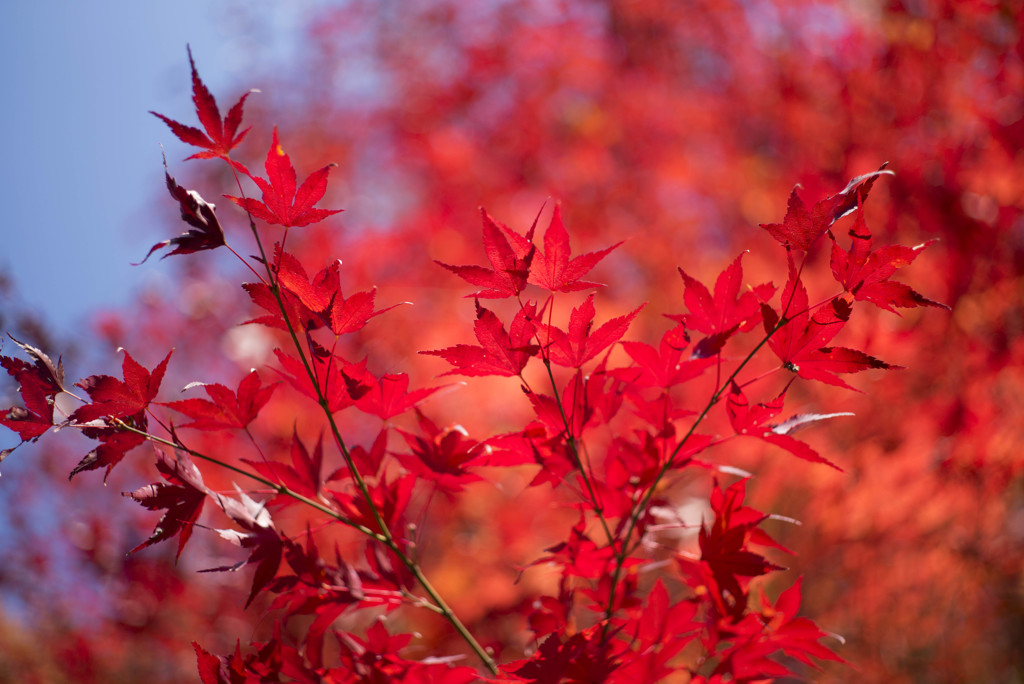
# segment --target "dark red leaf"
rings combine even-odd
[[[892,171],[885,170],[889,162],[884,162],[877,171],[870,172],[851,179],[843,190],[826,200],[824,205],[830,211],[832,222],[836,221],[852,212],[859,204],[866,200],[875,181],[883,175],[895,175]]]
[[[187,254],[199,251],[214,249],[225,244],[225,236],[215,212],[215,205],[208,203],[195,190],[188,190],[178,185],[167,169],[166,159],[164,159],[166,185],[172,197],[178,202],[182,220],[194,228],[176,237],[155,244],[140,263],[144,263],[154,251],[174,244],[176,249],[164,254],[161,258],[176,254]]]
[[[715,482],[710,502],[716,517],[711,525],[702,527],[699,534],[702,570],[719,610],[724,614],[739,620],[746,608],[749,599],[745,588],[746,578],[755,577],[782,568],[768,561],[762,556],[748,549],[752,532],[768,516],[742,504],[745,497],[745,480],[740,480],[724,490]]]
[[[184,452],[176,452],[174,457],[159,453],[156,467],[169,484],[161,483],[150,484],[131,492],[124,492],[123,496],[130,497],[150,510],[167,509],[149,538],[129,552],[134,553],[143,548],[179,535],[179,542],[176,557],[179,557],[193,530],[193,524],[200,514],[209,491],[203,483],[200,472]]]
[[[787,211],[783,224],[759,224],[765,229],[779,242],[788,248],[793,248],[805,251],[810,249],[811,244],[826,231],[831,222],[815,224],[806,206],[794,187],[789,199]]]
[[[10,337],[13,342],[26,352],[33,361],[32,365],[15,357],[0,356],[0,364],[18,384],[24,407],[14,406],[0,413],[0,423],[16,432],[23,442],[37,439],[54,425],[54,410],[56,397],[63,392],[64,371],[61,360],[55,365],[49,357],[40,350]],[[13,450],[0,451],[0,460]]]
[[[150,372],[140,365],[126,351],[123,363],[123,381],[107,375],[91,376],[75,384],[84,389],[93,401],[75,411],[70,417],[72,421],[80,424],[103,418],[122,418],[142,413],[155,398],[167,366],[171,352]]]
[[[247,608],[257,594],[274,579],[279,568],[284,546],[284,541],[274,527],[269,511],[264,503],[257,502],[239,489],[237,499],[216,493],[211,496],[232,521],[242,528],[244,532],[220,529],[216,530],[221,537],[245,549],[252,549],[248,559],[234,565],[208,569],[201,572],[234,571],[245,565],[255,564],[256,568],[250,593],[246,603]]]
[[[113,467],[119,463],[129,451],[143,444],[147,439],[141,435],[114,428],[84,428],[83,432],[85,436],[99,440],[99,445],[87,454],[75,467],[69,475],[69,479],[82,472],[106,467],[105,480]],[[139,423],[135,427],[144,428],[146,423]]]
[[[202,148],[206,151],[194,154],[188,159],[197,159],[218,157],[227,159],[230,152],[243,140],[249,129],[238,132],[243,113],[244,102],[250,93],[245,93],[231,109],[223,122],[215,100],[198,75],[189,46],[188,51],[192,79],[193,99],[198,117],[206,132],[182,124],[156,112],[149,112],[164,121],[178,138],[187,144]]]
[[[286,487],[293,492],[314,500],[320,497],[323,484],[322,475],[323,449],[322,436],[318,441],[311,456],[308,450],[299,439],[297,434],[293,432],[292,443],[290,451],[291,465],[275,461],[270,462],[242,459],[243,462],[265,477]],[[286,495],[276,497],[273,501],[274,505],[284,507],[299,502],[295,498]]]
[[[554,634],[545,639],[529,660],[509,662],[501,668],[523,681],[535,684],[546,684],[552,682],[563,682],[575,684],[625,681],[612,678],[619,670],[625,645],[621,640],[607,637],[615,632],[605,633],[603,623],[588,628],[564,639],[561,634]]]

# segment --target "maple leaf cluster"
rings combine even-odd
[[[840,375],[897,368],[860,350],[832,345],[861,304],[886,310],[939,305],[891,278],[925,247],[874,247],[862,208],[885,166],[808,207],[794,189],[782,223],[761,226],[785,249],[777,260],[786,285],[747,285],[739,255],[719,275],[712,290],[680,268],[682,311],[665,314],[670,323],[656,344],[625,338],[645,305],[599,316],[599,283],[583,280],[623,243],[574,256],[559,206],[554,206],[540,245],[534,243],[541,212],[523,234],[481,211],[487,266],[438,264],[475,287],[475,341],[422,352],[449,364],[443,375],[512,378],[508,401],[521,400],[528,421],[510,432],[475,438],[462,425],[438,423],[422,407],[441,387],[414,387],[407,372],[375,372],[375,358],[347,359],[345,341],[394,307],[376,308],[374,287],[343,296],[341,263],[307,266],[285,248],[288,231],[320,222],[339,212],[315,207],[326,194],[330,165],[313,172],[301,185],[274,127],[263,179],[230,156],[250,131],[240,131],[245,94],[223,120],[189,53],[194,105],[205,132],[157,114],[180,140],[201,150],[189,159],[217,159],[261,190],[262,198],[226,196],[244,213],[260,256],[244,261],[257,280],[241,285],[258,314],[242,325],[262,325],[275,339],[274,366],[248,371],[236,386],[193,381],[207,396],[158,402],[171,353],[149,371],[125,351],[121,379],[95,374],[66,389],[63,366],[36,348],[14,340],[32,362],[3,356],[0,363],[19,384],[24,406],[10,407],[0,418],[25,444],[52,428],[75,429],[98,444],[70,473],[116,468],[136,447],[151,443],[161,481],[124,494],[160,516],[151,536],[131,551],[177,538],[177,559],[197,530],[206,529],[248,554],[241,561],[206,571],[227,572],[253,566],[246,607],[264,597],[274,618],[273,638],[219,656],[194,643],[201,681],[446,681],[608,682],[655,681],[680,673],[691,681],[755,681],[800,674],[793,662],[816,668],[818,660],[842,660],[821,641],[829,635],[799,613],[800,579],[771,603],[758,579],[785,568],[770,558],[789,552],[761,527],[772,517],[745,504],[747,478],[722,488],[718,479],[738,472],[716,456],[723,446],[751,437],[806,461],[841,468],[792,433],[811,424],[849,413],[786,413],[786,392],[799,380],[853,389]],[[553,567],[558,591],[533,596],[518,608],[530,648],[482,644],[431,582],[418,554],[431,533],[419,526],[435,498],[450,501],[510,468],[533,474],[524,490],[545,489],[579,516],[560,542],[537,551],[522,573]],[[190,230],[151,248],[176,247],[164,257],[227,247],[226,234],[213,206],[166,173],[166,184]],[[294,421],[288,448],[272,450],[252,428],[285,390],[307,399],[322,429],[314,448]],[[418,611],[440,616],[476,659],[464,664],[451,655],[414,658],[415,630],[399,631]],[[815,245],[831,241],[831,273],[841,291],[812,304],[804,277]],[[683,519],[673,485],[685,477],[711,482],[706,521]],[[254,453],[211,449],[206,433],[245,436]],[[247,481],[229,494],[205,483],[204,474],[219,468]],[[349,535],[326,556],[316,541],[340,529]],[[199,522],[207,502],[226,521],[223,529]],[[340,418],[353,415],[370,428],[350,438]],[[342,617],[375,615],[364,630],[342,628]],[[836,224],[852,214],[849,248],[843,248]],[[270,251],[264,245],[270,224],[285,228]],[[480,300],[508,300],[489,309]],[[301,508],[311,520],[289,517]]]

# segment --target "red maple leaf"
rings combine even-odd
[[[854,226],[848,231],[852,241],[849,250],[843,251],[833,237],[831,268],[836,279],[857,301],[868,301],[883,309],[894,311],[893,307],[909,308],[920,306],[930,306],[948,309],[946,305],[929,300],[905,284],[888,280],[896,270],[912,263],[930,242],[911,248],[897,245],[887,246],[872,252],[872,236],[865,223],[862,209],[858,206]]]
[[[47,403],[47,398],[52,395],[47,394],[48,387],[36,385],[32,380],[21,380],[20,392],[26,407],[12,406],[0,415],[0,424],[4,425],[17,433],[23,442],[36,439],[43,434],[53,426],[52,404]],[[0,361],[12,376],[18,377],[7,361],[16,362],[20,360],[3,357]],[[7,449],[0,460],[9,453]]]
[[[366,630],[365,638],[359,638],[350,633],[336,633],[341,649],[339,656],[340,666],[327,670],[328,680],[343,682],[390,682],[408,684],[465,684],[482,681],[472,667],[452,667],[445,658],[429,659],[422,661],[411,661],[400,656],[398,652],[406,647],[412,639],[412,634],[390,635],[382,621],[376,621]],[[318,663],[317,659],[310,657],[311,662]],[[314,651],[308,644],[307,651]],[[318,659],[321,654],[315,651]]]
[[[781,593],[774,606],[770,605],[766,597],[762,594],[762,607],[760,612],[764,625],[763,633],[767,640],[783,650],[788,655],[808,665],[818,667],[808,656],[838,662],[845,662],[831,650],[820,644],[818,640],[828,635],[807,618],[798,617],[801,600],[802,576],[792,586]]]
[[[264,503],[257,502],[239,489],[237,500],[218,493],[212,495],[214,499],[231,520],[242,528],[244,532],[227,529],[215,530],[221,537],[243,548],[252,550],[248,558],[233,565],[207,569],[199,572],[215,572],[234,571],[248,564],[256,564],[256,569],[246,607],[251,603],[257,594],[273,580],[279,567],[285,543],[274,527],[270,514]]]
[[[176,452],[172,458],[161,452],[158,456],[156,467],[168,483],[156,483],[144,486],[132,492],[124,492],[123,496],[130,497],[150,510],[167,509],[150,537],[128,553],[134,553],[143,548],[179,535],[179,542],[176,557],[179,557],[193,530],[193,525],[200,513],[209,492],[203,483],[201,474],[185,452]]]
[[[113,468],[123,459],[127,452],[144,443],[146,438],[136,432],[130,432],[109,423],[109,419],[115,419],[145,433],[148,424],[146,410],[158,392],[171,352],[150,372],[140,365],[126,351],[122,369],[124,381],[105,375],[90,376],[76,384],[86,390],[93,402],[79,408],[69,417],[70,421],[81,426],[85,436],[99,441],[99,445],[82,458],[71,472],[69,478],[81,472],[105,467],[107,478]]]
[[[530,273],[531,264],[536,251],[532,243],[533,236],[539,214],[525,237],[497,222],[481,208],[483,224],[483,242],[487,256],[492,265],[491,269],[475,265],[455,266],[436,261],[441,266],[474,285],[485,288],[469,295],[476,298],[503,298],[517,296],[526,286]]]
[[[288,355],[278,349],[273,350],[283,368],[281,373],[293,387],[308,397],[318,401],[321,394],[327,401],[328,409],[333,413],[353,405],[370,387],[365,383],[374,381],[373,376],[366,371],[366,359],[357,364],[350,363],[315,346],[316,352],[307,356],[316,377],[319,390],[311,381],[304,364],[298,359]]]
[[[363,412],[377,416],[384,420],[388,420],[409,410],[441,388],[437,387],[423,388],[409,391],[409,376],[405,373],[394,374],[388,373],[378,379],[374,379],[368,390],[356,403],[357,408]]]
[[[330,306],[328,327],[337,335],[355,332],[361,329],[367,324],[369,319],[391,310],[398,305],[394,305],[374,311],[376,288],[367,291],[356,292],[346,299],[339,289]]]
[[[582,515],[580,520],[572,529],[568,540],[546,549],[545,552],[551,554],[536,560],[529,565],[537,565],[551,562],[562,566],[566,575],[594,579],[598,578],[608,573],[610,565],[614,557],[614,549],[609,546],[598,546],[585,532],[586,524]],[[641,562],[637,559],[629,559],[630,565]]]
[[[737,435],[756,437],[782,448],[802,459],[827,465],[843,472],[838,466],[821,456],[807,444],[792,437],[791,433],[810,423],[835,417],[853,415],[852,413],[814,414],[799,414],[779,423],[768,423],[782,411],[785,397],[785,390],[770,402],[757,404],[751,407],[749,401],[740,388],[733,381],[727,401],[727,410],[731,425]]]
[[[254,660],[253,656],[243,657],[240,642],[236,642],[236,650],[228,656],[217,656],[205,650],[196,642],[192,642],[197,658],[197,667],[201,682],[205,684],[256,684],[260,679],[250,670],[249,665]],[[276,639],[273,643],[278,644],[283,648],[288,647]]]
[[[215,205],[208,203],[195,190],[188,190],[178,185],[167,169],[166,159],[164,159],[166,185],[172,197],[178,202],[182,219],[194,228],[177,237],[159,242],[152,247],[140,263],[144,263],[155,250],[175,244],[175,249],[165,254],[161,258],[176,254],[187,254],[199,251],[214,249],[225,244],[225,236],[215,212]]]
[[[766,332],[775,331],[769,340],[769,345],[786,367],[803,378],[855,390],[836,374],[854,373],[869,369],[896,369],[901,367],[888,364],[861,351],[847,348],[826,346],[845,325],[850,312],[847,302],[841,298],[835,298],[820,308],[812,316],[809,311],[807,293],[791,262],[791,276],[783,294],[783,301],[788,303],[788,318],[776,332],[780,317],[770,305],[762,304],[762,313]]]
[[[441,429],[417,409],[416,413],[420,430],[418,435],[404,430],[398,430],[413,452],[406,454],[400,453],[395,455],[407,469],[423,478],[435,481],[442,490],[452,492],[461,491],[465,485],[482,478],[467,471],[467,466],[484,453],[481,443],[469,438],[462,426],[454,426]]]
[[[392,603],[401,605],[402,595],[372,572],[363,573],[337,557],[337,565],[326,564],[315,544],[314,537],[307,527],[305,548],[287,538],[283,538],[286,558],[295,575],[281,575],[270,584],[269,589],[278,595],[272,604],[271,610],[283,610],[290,614],[313,615],[312,621],[306,629],[303,660],[319,668],[323,668],[323,655],[324,635],[338,617],[349,609],[374,603],[391,607]],[[311,683],[324,681],[322,669],[319,676],[298,680]]]
[[[624,641],[610,638],[604,631],[604,625],[598,624],[576,633],[564,640],[561,634],[554,634],[546,638],[528,660],[513,661],[502,665],[500,669],[521,681],[536,684],[546,684],[552,682],[563,682],[575,684],[595,682],[607,683],[624,681],[615,677],[621,664],[621,658],[626,648]]]
[[[136,415],[144,411],[157,395],[171,352],[151,372],[137,363],[126,350],[122,369],[124,381],[105,375],[93,375],[75,384],[84,389],[93,401],[77,409],[70,417],[73,422],[81,424],[104,418],[122,418]]]
[[[81,431],[87,437],[98,440],[99,444],[91,451],[82,458],[69,475],[69,480],[81,472],[102,468],[106,468],[104,480],[108,477],[111,471],[125,456],[127,452],[141,445],[146,441],[145,437],[136,433],[124,431],[116,428],[102,427],[98,428],[85,428]],[[146,417],[142,415],[129,419],[133,426],[141,430],[145,430],[147,425]]]
[[[635,501],[632,495],[634,491],[647,487],[653,482],[666,458],[666,454],[675,442],[660,439],[646,430],[636,430],[634,438],[624,436],[615,438],[609,446],[605,463],[605,481],[611,494],[611,506],[608,497],[602,496],[605,511],[618,509],[624,511],[623,515],[628,515]]]
[[[243,324],[258,324],[287,331],[288,327],[281,312],[281,308],[270,287],[261,281],[254,283],[243,283],[242,287],[247,293],[254,304],[269,313],[246,320]],[[309,330],[315,330],[321,326],[320,318],[311,314],[306,310],[302,308],[294,296],[287,292],[282,292],[282,302],[287,313],[287,318],[294,326],[298,325]]]
[[[199,159],[219,157],[227,160],[229,154],[242,140],[250,129],[238,132],[243,113],[244,102],[251,92],[243,94],[222,121],[215,99],[198,75],[189,46],[188,53],[192,77],[193,100],[199,120],[205,129],[205,133],[196,128],[184,125],[152,110],[150,113],[164,121],[178,138],[184,143],[205,149],[187,159]]]
[[[193,421],[180,426],[210,431],[231,428],[243,429],[256,418],[257,414],[269,400],[278,383],[263,386],[255,369],[239,382],[237,393],[220,384],[191,383],[186,389],[198,385],[203,386],[210,400],[195,398],[160,404],[189,416]]]
[[[191,642],[197,656],[198,673],[203,684],[259,684],[266,682],[282,681],[282,676],[288,680],[305,684],[314,684],[333,678],[332,673],[327,673],[320,667],[311,667],[308,647],[303,654],[294,646],[286,642],[282,634],[282,622],[275,622],[273,636],[265,643],[253,641],[251,645],[256,650],[243,655],[240,643],[236,641],[236,648],[230,655],[220,656],[209,653],[196,642]]]
[[[813,218],[794,187],[789,199],[787,211],[783,224],[759,224],[765,229],[778,241],[788,248],[793,248],[805,251],[809,250],[811,246],[828,228],[831,224],[831,216],[826,212],[817,212]]]
[[[594,416],[593,407],[589,404],[588,388],[583,373],[577,370],[572,379],[564,384],[560,403],[552,397],[535,392],[528,392],[528,397],[538,418],[547,427],[549,435],[559,435],[568,431],[568,436],[579,437],[582,433],[584,427]],[[589,394],[594,394],[592,389]]]
[[[669,663],[690,641],[696,638],[695,631],[701,626],[695,621],[698,604],[686,600],[672,605],[663,583],[659,578],[647,598],[647,604],[642,614],[626,622],[625,631],[632,633],[637,642],[632,658],[627,654],[628,661],[616,673],[617,678],[624,682],[658,682],[676,670]]]
[[[563,624],[565,624],[570,611],[560,600],[552,596],[540,596],[531,603],[527,618],[530,629],[538,639],[551,633],[560,630]]]
[[[414,475],[407,474],[391,481],[383,477],[376,485],[369,488],[369,492],[372,503],[372,508],[361,494],[352,497],[331,491],[335,501],[349,518],[375,532],[382,532],[377,517],[391,530],[397,530],[403,527],[402,519],[411,500],[412,492],[418,478]]]
[[[339,261],[334,262],[320,271],[316,276],[311,279],[298,259],[290,253],[280,251],[280,242],[275,247],[276,258],[275,263],[278,281],[281,287],[295,296],[309,311],[317,313],[325,311],[329,307],[337,292],[339,284]]]
[[[442,375],[459,374],[467,376],[485,376],[489,375],[518,376],[539,347],[531,343],[536,328],[532,321],[537,316],[536,307],[530,304],[521,309],[515,316],[508,333],[498,316],[476,302],[477,318],[474,329],[481,346],[461,344],[441,350],[421,351],[421,354],[440,356],[456,367]]]
[[[699,533],[699,544],[701,551],[699,574],[707,585],[720,612],[738,619],[746,609],[748,597],[744,587],[748,578],[763,575],[773,570],[784,569],[768,561],[761,555],[749,550],[749,544],[774,545],[774,541],[756,527],[769,516],[743,504],[746,480],[740,480],[722,491],[716,479],[709,502],[716,517],[711,525],[702,526]]]
[[[813,243],[827,231],[835,221],[854,210],[867,196],[874,182],[880,175],[893,173],[885,170],[886,163],[879,170],[852,179],[842,191],[818,202],[809,211],[794,187],[789,199],[787,212],[783,224],[761,224],[774,238],[788,249],[808,251]]]
[[[724,595],[726,591],[735,601],[732,609],[725,611],[733,615],[743,614],[739,606],[744,603],[745,593],[741,588],[737,577],[754,577],[782,568],[769,562],[762,556],[746,549],[748,530],[741,526],[728,528],[715,524],[709,529],[702,529],[699,536],[701,555],[701,561],[709,567],[719,590]]]
[[[676,644],[669,643],[699,627],[694,621],[698,607],[695,603],[686,601],[671,605],[668,593],[661,579],[657,579],[648,597],[648,605],[644,612],[642,619],[637,620],[635,633],[640,645],[647,647],[662,644],[663,652],[671,646],[671,652],[677,652],[686,641]]]
[[[773,607],[761,593],[761,609],[724,629],[722,637],[731,644],[720,653],[721,661],[714,672],[718,674],[729,674],[737,681],[761,680],[767,675],[781,677],[800,674],[787,665],[768,658],[780,652],[815,669],[822,669],[812,658],[841,662],[845,662],[831,650],[819,643],[820,639],[828,635],[809,619],[797,616],[800,603],[801,579],[782,593]]]
[[[323,445],[321,436],[314,449],[312,455],[299,439],[297,434],[293,432],[292,443],[290,451],[291,465],[275,461],[268,462],[243,459],[241,460],[265,477],[286,487],[293,492],[314,500],[318,499],[322,491],[323,482],[321,474],[323,461]],[[271,504],[282,508],[297,503],[298,499],[285,495],[274,497]]]
[[[386,449],[389,428],[385,425],[379,432],[369,448],[358,445],[350,446],[350,457],[358,472],[364,476],[378,474],[381,468],[387,464]],[[353,474],[347,463],[334,471],[326,478],[327,482],[343,480],[351,478]]]
[[[253,175],[242,166],[242,171],[258,185],[262,192],[262,202],[251,198],[225,197],[245,209],[249,214],[270,224],[276,224],[288,227],[302,227],[320,221],[343,210],[326,210],[313,207],[326,193],[328,175],[334,164],[329,164],[314,172],[296,189],[297,179],[295,170],[280,144],[277,130],[275,126],[272,142],[265,161],[268,180]]]
[[[578,256],[570,260],[571,251],[569,237],[561,219],[560,207],[556,205],[549,225],[544,236],[544,252],[535,252],[533,264],[530,270],[529,282],[551,291],[570,292],[601,286],[600,284],[579,280],[610,252],[622,244],[621,242],[603,250]]]
[[[539,338],[544,341],[552,363],[572,368],[580,368],[583,364],[597,356],[600,352],[621,339],[632,321],[643,307],[642,305],[628,314],[614,318],[592,331],[593,320],[596,314],[593,301],[595,295],[590,295],[581,305],[571,310],[568,333],[554,326],[545,324],[539,325]]]
[[[650,345],[642,342],[627,341],[622,343],[623,348],[635,363],[636,367],[612,370],[615,377],[641,387],[659,387],[665,389],[675,386],[698,376],[706,369],[715,362],[714,358],[695,356],[683,362],[682,355],[689,343],[684,326],[680,324],[669,330],[664,334],[657,349]]]
[[[203,684],[220,684],[232,681],[230,671],[234,669],[240,671],[242,666],[240,662],[233,662],[231,658],[217,656],[205,650],[196,642],[191,642],[196,654],[198,673]],[[238,661],[241,661],[240,644],[239,645]]]
[[[343,295],[340,285],[340,262],[336,261],[310,279],[300,262],[291,253],[279,253],[277,264],[278,281],[284,291],[294,296],[308,312],[302,319],[306,324],[307,329],[315,329],[324,324],[337,335],[359,331],[368,323],[369,319],[391,310],[395,305],[374,311],[375,289],[355,293],[346,299]],[[276,301],[271,296],[272,312],[280,316]]]
[[[682,322],[687,328],[704,333],[707,337],[697,344],[694,355],[699,358],[709,357],[719,352],[727,339],[738,330],[746,332],[752,329],[761,319],[759,303],[771,297],[775,289],[771,283],[765,283],[741,293],[742,277],[741,255],[717,277],[713,296],[706,286],[686,273],[682,268],[678,269],[685,285],[684,301],[690,313],[685,315],[668,315],[670,319]]]
[[[570,473],[576,472],[576,457],[566,438],[564,428],[553,430],[543,421],[534,421],[526,426],[523,439],[518,445],[511,439],[500,442],[500,446],[506,450],[500,453],[510,464],[515,464],[515,460],[528,455],[529,461],[541,467],[527,486],[536,487],[548,483],[553,487],[559,486]],[[550,397],[546,402],[549,418],[554,419],[553,412],[558,409]],[[531,400],[536,397],[531,393]],[[538,409],[536,401],[534,410]]]
[[[54,425],[54,409],[56,396],[63,392],[64,372],[61,359],[56,364],[42,351],[9,336],[11,340],[26,352],[34,362],[31,364],[15,357],[0,356],[0,364],[19,384],[18,390],[25,405],[24,407],[14,406],[0,413],[0,423],[18,433],[23,442],[37,439]],[[1,462],[14,448],[0,451]]]

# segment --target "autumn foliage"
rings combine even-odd
[[[994,94],[966,102],[931,74],[937,49],[939,71],[1008,91],[1024,74],[1006,8],[942,5],[878,7],[873,18],[831,7],[698,3],[683,18],[666,3],[610,3],[595,15],[573,8],[556,18],[492,7],[466,29],[470,11],[445,2],[386,19],[360,3],[317,15],[303,69],[328,83],[345,56],[335,39],[356,23],[366,33],[358,48],[380,76],[380,97],[359,110],[312,94],[300,112],[262,102],[288,81],[240,97],[224,117],[189,56],[197,127],[155,113],[206,168],[167,169],[168,212],[179,214],[186,231],[153,245],[142,268],[171,268],[185,288],[143,302],[134,316],[107,317],[99,333],[122,348],[120,371],[69,382],[61,359],[23,336],[10,337],[1,362],[22,398],[0,416],[21,441],[47,445],[53,426],[89,440],[68,466],[77,492],[88,477],[121,484],[149,530],[118,549],[131,557],[113,562],[106,528],[122,508],[86,519],[76,545],[98,577],[138,575],[123,589],[155,597],[147,618],[131,628],[117,593],[92,643],[127,630],[146,643],[204,682],[305,681],[755,682],[790,677],[836,681],[957,681],[1005,676],[1018,665],[998,641],[947,632],[952,613],[977,635],[1014,630],[1021,606],[1009,538],[994,532],[1018,504],[1019,463],[1011,453],[1019,344],[1005,332],[1019,300],[1016,245],[998,240],[1020,221],[1013,115]],[[68,679],[109,678],[118,666],[70,625],[39,625],[65,634],[58,666]],[[964,45],[1002,62],[983,73],[961,71]],[[190,615],[191,634],[160,627],[164,603],[170,615]],[[429,68],[446,48],[460,54],[445,74]],[[991,139],[968,138],[965,120],[990,126]],[[119,677],[140,676],[123,652]],[[822,54],[811,46],[825,34],[836,43]],[[943,117],[920,124],[927,105]],[[941,599],[958,591],[967,608]],[[444,30],[461,37],[444,49]]]

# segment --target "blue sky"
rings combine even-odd
[[[288,5],[291,11],[240,9],[244,4],[211,0],[176,0],[170,3],[93,0],[86,2],[36,0],[0,3],[0,127],[4,135],[4,154],[0,156],[0,205],[2,209],[0,267],[13,276],[22,301],[41,312],[58,333],[71,334],[96,308],[125,304],[159,270],[132,267],[162,236],[154,212],[174,208],[158,203],[164,191],[160,144],[167,146],[173,174],[180,173],[184,152],[164,124],[146,112],[154,110],[193,125],[186,46],[189,42],[202,77],[226,110],[254,70],[267,67],[269,58],[288,58],[283,46],[306,2]],[[262,38],[274,44],[254,51],[252,27],[262,23]],[[230,18],[242,10],[252,15],[242,21]],[[250,36],[243,35],[240,26],[250,26]]]
[[[144,266],[133,267],[156,241],[165,238],[176,208],[165,189],[160,144],[165,145],[172,173],[182,178],[189,172],[181,161],[189,152],[149,110],[195,125],[186,44],[190,44],[202,77],[225,111],[243,90],[259,85],[259,75],[290,61],[300,26],[318,0],[293,0],[288,3],[246,3],[239,0],[177,0],[167,3],[115,0],[0,0],[0,128],[4,136],[0,165],[0,268],[14,279],[21,302],[37,310],[60,338],[91,337],[90,314],[98,309],[124,306],[148,283],[163,280],[169,267],[156,256]],[[39,534],[68,523],[59,507],[44,497],[26,515]],[[0,487],[10,494],[20,474],[38,467],[27,446],[3,463]],[[1,610],[19,609],[12,595],[0,596]],[[14,446],[17,436],[4,429],[0,447]],[[1,532],[7,525],[0,510],[0,557],[9,539]],[[73,569],[64,579],[80,593],[79,577]],[[68,550],[55,544],[50,550],[56,558]]]

